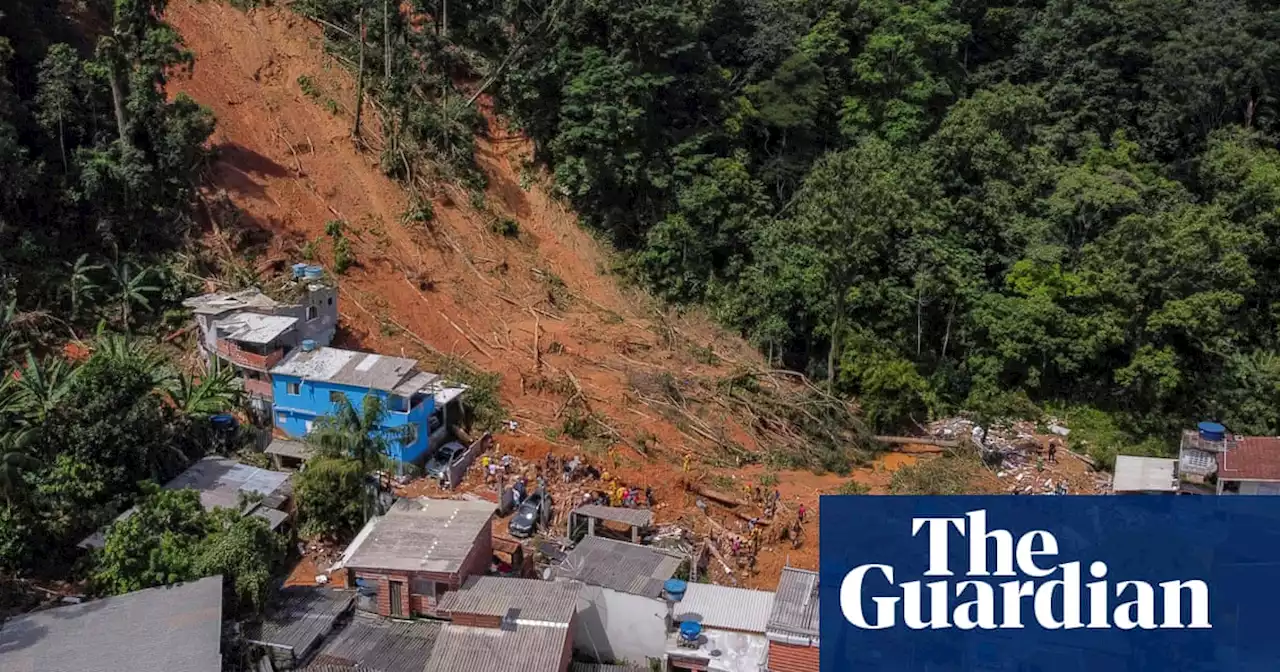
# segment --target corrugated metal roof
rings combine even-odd
[[[654,518],[652,512],[647,509],[637,509],[621,507],[613,507],[597,505],[584,505],[574,509],[573,513],[600,519],[618,522],[629,525],[644,527],[652,526]]]
[[[202,506],[207,510],[215,507],[238,508],[240,493],[261,495],[263,499],[260,504],[270,508],[291,492],[291,474],[257,468],[221,456],[209,456],[195,463],[181,474],[163,486],[167,490],[192,489],[198,490]],[[80,542],[77,546],[88,549],[104,547],[105,541],[105,527]],[[279,525],[285,518],[265,511],[257,514],[274,527]],[[136,509],[132,507],[116,517],[115,522],[120,522],[132,516]],[[262,507],[255,503],[242,512],[247,514]]]
[[[1176,473],[1178,461],[1176,458],[1162,458],[1119,455],[1115,459],[1113,490],[1117,492],[1135,492],[1158,491],[1176,492],[1178,488],[1178,478]]]
[[[313,350],[296,350],[270,372],[274,375],[292,376],[311,381],[322,381],[366,389],[393,391],[410,377],[418,375],[417,362],[411,359],[328,347],[320,347]]]
[[[310,672],[358,671],[363,672],[423,672],[444,625],[442,621],[397,621],[357,612],[349,623],[339,632],[324,642],[316,656],[303,671]],[[468,672],[479,672],[483,667]]]
[[[696,620],[705,627],[764,634],[773,608],[775,594],[771,592],[708,584],[690,583],[682,600],[675,605],[674,616],[676,621]]]
[[[268,344],[290,329],[294,328],[298,321],[295,317],[268,315],[249,312],[238,312],[220,320],[214,324],[218,337],[250,344]]]
[[[681,558],[652,547],[639,545],[593,536],[583,538],[555,570],[556,578],[577,580],[589,585],[599,586],[634,594],[657,598],[661,596],[664,582],[675,574],[682,562]]]
[[[411,396],[416,393],[429,391],[440,378],[438,374],[426,372],[420,372],[415,375],[410,377],[402,382],[393,390],[395,394],[407,397]]]
[[[768,631],[812,637],[819,637],[818,572],[789,567],[785,567],[781,575],[767,627]]]
[[[461,590],[448,593],[442,598],[438,606],[439,610],[456,614],[470,614],[502,617],[510,620],[543,621],[568,624],[575,612],[575,605],[581,584],[569,581],[546,581],[534,579],[509,578],[490,576],[470,577]]]
[[[154,588],[42,611],[10,619],[0,627],[0,670],[59,672],[217,672],[221,671],[222,577],[215,576],[188,583]]]
[[[332,630],[337,619],[351,607],[355,597],[354,591],[306,586],[295,586],[282,589],[268,614],[260,623],[247,624],[243,635],[247,641],[282,648],[292,649],[297,659],[304,659],[322,638]]]
[[[426,669],[435,672],[559,672],[563,658],[569,654],[566,650],[567,626],[520,625],[511,629],[448,625],[442,630]]]
[[[450,573],[457,572],[470,551],[475,540],[496,510],[496,504],[483,501],[449,500],[421,498],[398,500],[385,515],[370,520],[345,552],[340,564],[347,567],[382,570],[428,571]]]

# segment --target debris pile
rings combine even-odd
[[[983,427],[966,418],[955,417],[936,421],[927,427],[929,435],[935,438],[966,441],[979,448],[985,462],[1005,485],[1009,494],[1094,494],[1108,491],[1110,482],[1109,476],[1095,470],[1091,460],[1068,449],[1066,439],[1071,431],[1057,420],[1049,417],[1046,422],[1048,433],[1040,433],[1035,422],[1019,421]]]

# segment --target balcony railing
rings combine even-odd
[[[283,348],[277,349],[265,355],[250,352],[241,348],[233,342],[219,338],[217,342],[217,351],[220,356],[237,365],[249,368],[266,371],[270,369],[280,362],[284,356]]]
[[[249,395],[264,398],[269,400],[273,399],[273,388],[269,381],[260,380],[244,379],[243,384],[245,392]]]

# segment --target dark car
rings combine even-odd
[[[520,505],[509,523],[509,532],[513,537],[522,538],[531,536],[537,530],[543,500],[543,496],[536,492],[527,497]]]
[[[439,448],[427,461],[425,465],[425,473],[432,478],[443,478],[448,466],[456,460],[467,448],[459,442],[449,442]]]

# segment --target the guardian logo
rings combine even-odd
[[[959,517],[912,517],[911,537],[926,536],[929,547],[925,577],[955,577],[957,568],[949,566],[949,543],[967,540],[968,560],[963,580],[909,581],[895,584],[895,566],[884,564],[863,564],[848,572],[840,583],[839,604],[845,620],[861,630],[895,629],[900,623],[913,630],[956,628],[962,630],[1024,629],[1024,618],[1045,629],[1210,629],[1210,586],[1202,579],[1167,580],[1154,585],[1143,580],[1108,581],[1108,566],[1101,560],[1058,562],[1058,540],[1049,531],[1033,530],[1016,538],[1008,529],[988,529],[986,510],[976,510]],[[875,608],[864,610],[864,598],[868,598]]]

